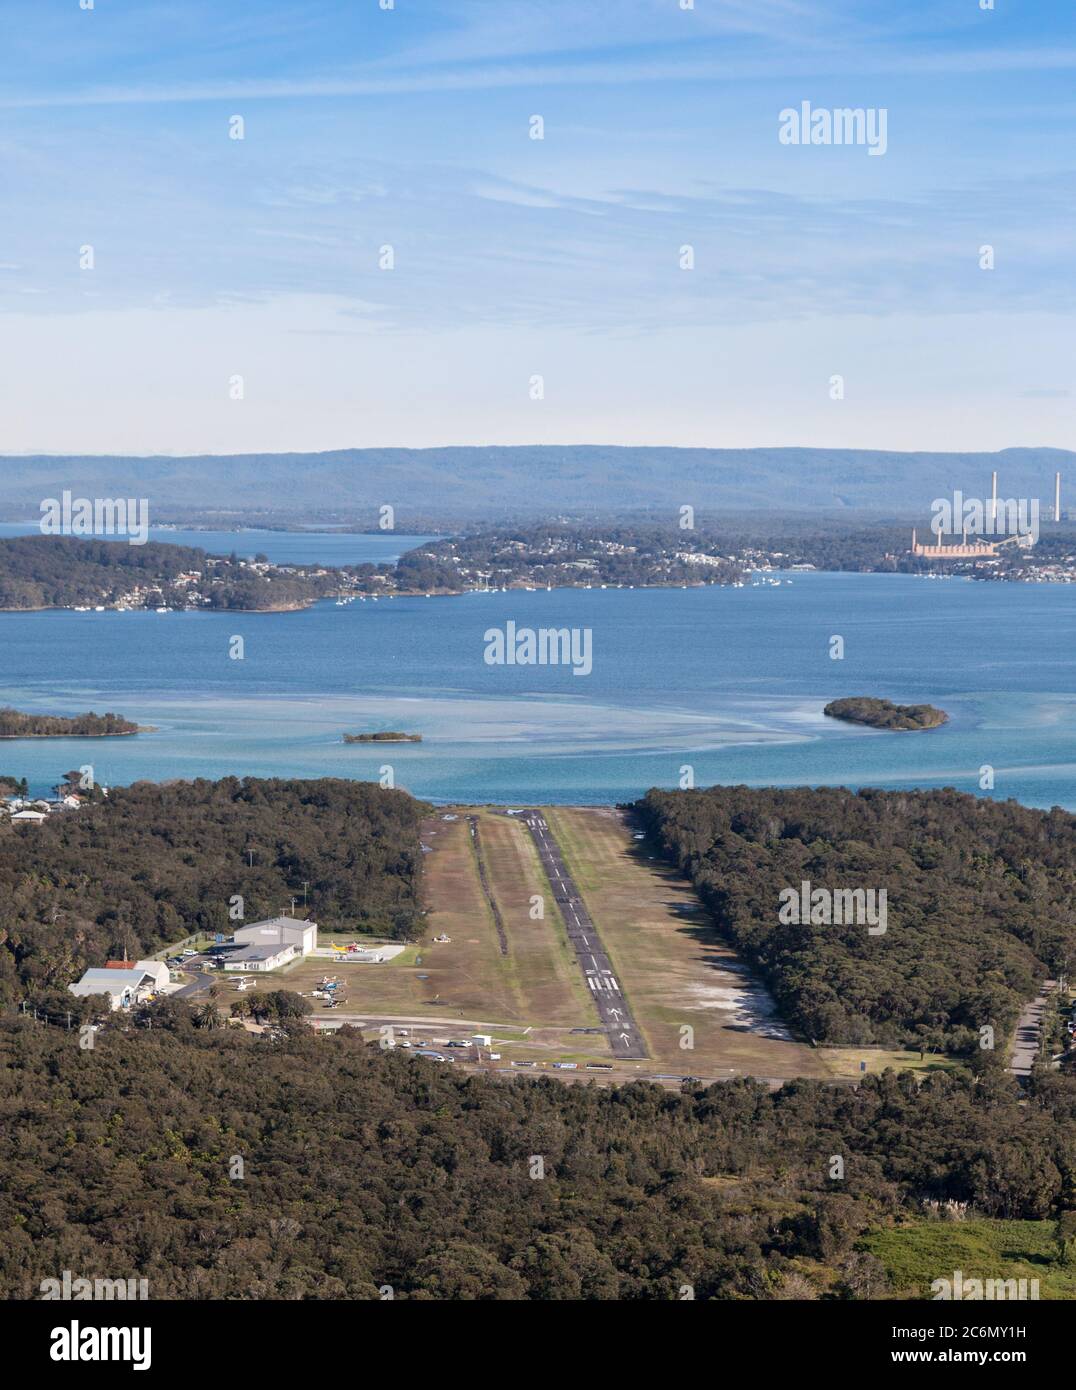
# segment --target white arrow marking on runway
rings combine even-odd
[[[628,1043],[630,1042],[630,1035],[626,1033],[621,1033],[620,1038],[623,1042]]]

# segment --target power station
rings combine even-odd
[[[994,539],[987,539],[976,533],[970,541],[967,523],[961,526],[962,538],[959,543],[942,544],[942,534],[955,533],[955,521],[951,532],[938,529],[935,544],[918,543],[917,528],[913,528],[910,554],[927,559],[978,559],[998,557],[1003,547],[1013,545],[1026,549],[1035,544],[1037,531],[1014,529],[1004,536],[998,537],[999,504],[998,491],[998,472],[994,470],[991,477],[991,492],[989,502],[985,508],[976,501],[975,506],[984,513],[982,530]],[[1054,496],[1051,520],[1056,522],[1062,520],[1061,501],[1061,473],[1057,470],[1054,481]],[[1007,501],[1002,503],[1007,519],[1019,513],[1019,504]],[[1038,504],[1036,499],[1032,504],[1037,526]],[[962,493],[956,492],[953,498],[962,500]]]

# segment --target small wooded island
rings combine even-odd
[[[422,742],[422,735],[393,731],[380,731],[382,732],[352,734],[344,733],[343,738],[344,742],[349,744],[375,742]]]
[[[946,712],[930,705],[897,705],[887,700],[870,697],[848,697],[831,702],[824,707],[823,713],[827,716],[879,729],[895,731],[909,731],[935,728],[947,722],[948,716]]]
[[[38,737],[104,737],[130,735],[149,731],[114,713],[98,715],[92,711],[75,716],[31,715],[8,707],[0,709],[0,738],[12,739]]]

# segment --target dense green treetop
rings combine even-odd
[[[785,1019],[804,1037],[824,1042],[974,1048],[985,1025],[1003,1040],[1023,1001],[1033,996],[1039,982],[1076,956],[1076,818],[1060,809],[1045,812],[956,792],[823,789],[755,789],[739,786],[680,792],[652,791],[635,807],[663,849],[692,880],[721,932],[761,970]],[[863,925],[780,921],[780,894],[808,882],[815,889],[886,890],[888,919],[885,934],[870,935]]]
[[[983,1074],[867,1077],[857,1089],[794,1081],[775,1093],[747,1079],[673,1094],[643,1082],[608,1090],[545,1079],[498,1081],[382,1050],[349,1031],[316,1037],[298,1023],[277,1039],[196,1027],[199,1014],[175,1002],[155,1010],[152,1029],[115,1019],[82,1051],[75,1035],[26,1020],[0,1022],[0,1295],[35,1297],[41,1280],[62,1274],[147,1277],[150,1298],[376,1299],[387,1284],[399,1299],[680,1299],[687,1284],[698,1298],[850,1297],[861,1287],[863,1260],[854,1247],[864,1230],[921,1213],[923,1200],[967,1202],[992,1217],[1054,1218],[1072,1203],[1076,1149],[1076,1080],[1055,1076],[1033,1081],[1028,1105],[1016,1084],[988,1064]],[[847,1160],[841,1183],[829,1175],[834,1153]],[[532,1155],[544,1158],[544,1178],[532,1177]],[[244,1161],[242,1180],[232,1177],[235,1155]]]
[[[56,815],[28,831],[11,827],[0,834],[0,999],[37,998],[63,989],[87,968],[126,954],[131,960],[197,932],[231,934],[237,923],[228,913],[234,896],[242,896],[245,922],[277,915],[306,890],[310,915],[324,926],[408,937],[418,928],[420,861],[418,825],[425,807],[405,793],[355,781],[328,779],[301,781],[227,778],[217,782],[136,783],[74,813]]]

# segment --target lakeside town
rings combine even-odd
[[[271,562],[263,553],[214,555],[200,549],[157,541],[136,548],[112,541],[89,541],[63,536],[24,536],[0,540],[0,609],[20,611],[58,607],[80,612],[297,611],[327,599],[341,606],[404,597],[429,597],[516,590],[728,586],[781,582],[773,574],[812,570],[910,574],[930,578],[968,578],[980,581],[1050,584],[1076,583],[1076,530],[1070,521],[1054,522],[1031,534],[964,533],[921,540],[922,531],[888,523],[851,527],[777,520],[762,524],[730,521],[688,527],[620,522],[588,527],[560,522],[472,531],[428,541],[403,552],[395,561],[338,565]]]

